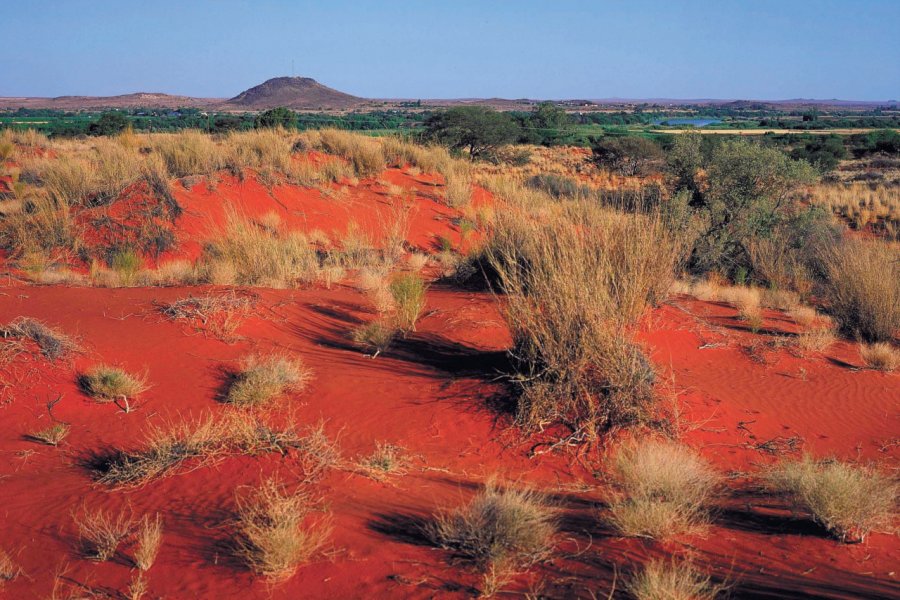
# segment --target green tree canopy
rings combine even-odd
[[[463,106],[453,108],[431,116],[425,123],[426,137],[432,139],[457,151],[468,150],[472,160],[489,154],[499,146],[513,142],[520,136],[521,128],[511,116],[483,106]]]
[[[297,117],[295,113],[286,107],[276,107],[259,114],[256,119],[255,124],[255,128],[273,128],[277,127],[292,128],[296,128]]]

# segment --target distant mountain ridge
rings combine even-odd
[[[200,98],[160,93],[135,93],[105,97],[83,96],[63,96],[52,98],[26,97],[0,97],[0,109],[49,109],[75,111],[82,110],[156,108],[174,109],[191,108],[228,112],[254,112],[284,106],[294,110],[311,111],[323,111],[372,110],[396,107],[416,99],[367,99],[336,90],[307,77],[274,77],[231,98]],[[741,108],[747,107],[760,108],[771,107],[777,109],[807,107],[833,107],[867,109],[882,106],[898,106],[897,101],[868,101],[799,99],[773,100],[635,98],[605,98],[581,100],[573,99],[554,101],[570,109],[589,110],[593,106],[617,106],[626,107],[639,105],[668,106],[702,105]],[[536,99],[473,98],[452,98],[448,99],[420,99],[421,106],[435,108],[469,104],[490,106],[502,110],[525,110],[541,101]]]

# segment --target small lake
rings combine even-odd
[[[684,126],[703,127],[712,124],[722,123],[721,119],[711,118],[665,118],[663,119],[659,119],[652,122],[653,125],[674,126]]]

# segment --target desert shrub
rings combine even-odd
[[[100,561],[106,561],[113,557],[122,541],[130,535],[133,525],[133,519],[131,515],[124,512],[116,514],[99,509],[92,510],[86,508],[79,514],[73,514],[85,555],[92,559]]]
[[[394,302],[395,312],[394,316],[397,327],[402,331],[415,331],[415,325],[425,305],[427,287],[424,281],[419,275],[409,273],[396,276],[390,283],[389,290]]]
[[[321,520],[313,522],[310,517],[316,507],[309,494],[299,491],[290,494],[275,478],[264,480],[259,487],[236,495],[236,511],[234,547],[236,555],[241,559],[255,572],[276,581],[289,579],[301,564],[308,561],[325,542],[330,532],[329,526]]]
[[[453,208],[459,208],[467,206],[471,203],[473,188],[473,180],[470,171],[463,165],[455,165],[454,168],[448,169],[445,172],[446,183],[445,188],[445,197],[447,205]]]
[[[162,157],[170,174],[177,178],[195,175],[202,175],[211,176],[225,166],[225,158],[221,149],[210,136],[195,130],[187,130],[176,133],[170,134],[158,134],[151,137],[151,149]]]
[[[63,200],[56,199],[43,191],[26,197],[21,204],[21,210],[4,216],[0,223],[0,243],[2,247],[20,255],[32,252],[50,251],[57,248],[72,249],[77,248],[77,238],[69,204]]]
[[[892,528],[896,513],[898,488],[897,482],[871,468],[837,461],[815,461],[806,455],[801,460],[785,461],[767,473],[767,481],[774,490],[788,494],[798,508],[806,511],[829,532],[843,542],[863,541],[871,531]]]
[[[206,246],[203,257],[208,279],[214,283],[234,283],[242,285],[262,285],[274,287],[287,287],[315,280],[319,265],[316,253],[304,235],[294,232],[282,234],[243,218],[231,212],[227,217],[226,225]],[[233,281],[224,281],[221,273],[225,273]]]
[[[894,348],[891,344],[884,342],[869,344],[860,344],[860,356],[867,367],[878,370],[887,371],[893,371],[900,367],[900,350]]]
[[[282,129],[274,128],[264,128],[258,130],[242,132],[231,132],[225,142],[225,147],[228,153],[226,160],[229,167],[238,174],[244,169],[249,167],[257,170],[257,172],[270,171],[281,174],[289,174],[292,168],[292,143],[286,132]]]
[[[156,560],[162,541],[163,527],[162,520],[158,514],[152,518],[145,516],[141,521],[136,533],[136,547],[134,553],[134,564],[142,571],[146,571],[150,569]]]
[[[613,170],[625,176],[631,176],[647,174],[656,166],[661,169],[664,156],[661,146],[653,140],[638,136],[625,136],[623,137],[604,137],[593,144],[592,149],[594,161],[600,166]]]
[[[265,111],[256,116],[254,124],[257,129],[272,128],[293,128],[296,126],[297,116],[293,111],[286,107],[280,106]]]
[[[545,557],[553,547],[557,526],[555,512],[540,494],[533,491],[499,487],[495,482],[489,481],[482,492],[478,494],[466,505],[451,512],[440,515],[429,526],[427,531],[434,543],[453,552],[457,557],[472,562],[479,568],[485,570],[492,566],[509,567],[527,566]]]
[[[609,505],[609,521],[624,535],[664,538],[694,529],[706,521],[708,504],[718,484],[718,476],[705,460],[689,448],[672,442],[656,440],[647,440],[620,447],[613,462],[611,476],[619,494]]]
[[[64,423],[56,423],[49,427],[31,433],[26,436],[28,439],[51,446],[58,446],[68,435],[70,430],[70,426]]]
[[[646,564],[642,570],[635,575],[627,582],[626,589],[636,600],[712,600],[724,592],[725,588],[719,585],[713,584],[710,577],[701,573],[689,563],[683,562],[678,563],[655,560]]]
[[[426,173],[444,172],[453,161],[446,149],[440,146],[432,145],[423,145],[409,142],[397,137],[385,137],[380,140],[388,164],[401,167],[407,164],[417,168]]]
[[[243,359],[240,371],[228,391],[225,401],[239,407],[264,407],[287,392],[299,392],[309,383],[310,371],[300,360],[284,355],[272,355],[268,356],[252,355]]]
[[[99,365],[90,369],[79,378],[79,385],[90,396],[101,401],[112,401],[118,398],[133,398],[145,390],[147,386],[144,377],[132,375],[120,368],[107,365]]]
[[[77,350],[77,344],[69,337],[38,320],[27,317],[19,317],[0,329],[0,334],[3,338],[28,339],[35,343],[43,355],[51,360],[57,360],[68,356]]]
[[[109,259],[109,265],[117,274],[125,285],[131,285],[134,281],[137,274],[140,270],[142,265],[142,260],[139,254],[134,250],[130,248],[122,248],[113,252]]]
[[[499,216],[486,252],[489,262],[498,275],[499,288],[504,294],[504,313],[515,343],[510,351],[522,375],[523,389],[518,408],[518,422],[535,428],[550,422],[560,422],[592,434],[598,429],[647,419],[651,413],[653,372],[648,360],[633,341],[627,327],[636,321],[650,304],[662,299],[671,285],[678,254],[677,243],[657,220],[642,216],[624,216],[586,208],[569,216],[540,222],[521,213],[508,211]]]
[[[889,245],[879,242],[856,241],[847,243],[834,249],[826,260],[827,268],[826,294],[830,303],[829,310],[845,334],[859,337],[866,342],[886,342],[891,340],[900,328],[900,252]]]

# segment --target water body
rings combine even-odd
[[[686,126],[703,127],[711,124],[722,123],[721,119],[711,118],[665,118],[653,121],[652,125],[675,126]]]

